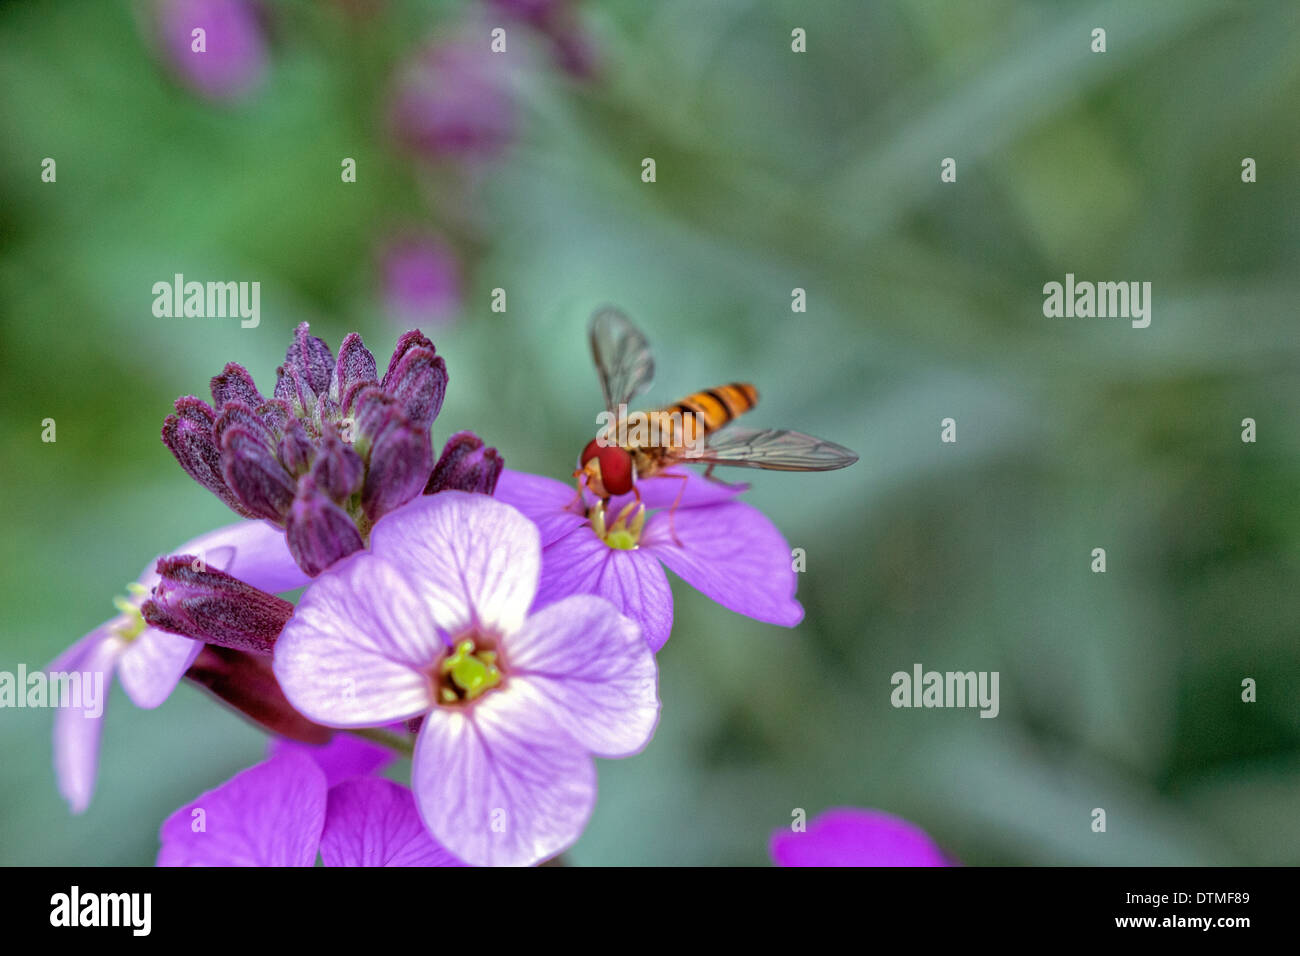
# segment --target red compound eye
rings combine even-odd
[[[625,450],[616,446],[607,446],[596,448],[596,456],[600,464],[602,484],[610,495],[621,495],[632,492],[634,481],[633,457]]]
[[[596,493],[611,496],[626,494],[632,491],[634,482],[634,469],[632,455],[618,446],[601,446],[599,439],[593,439],[584,448],[579,460],[579,470],[585,469],[594,459],[599,465],[599,484],[591,483],[591,490]]]

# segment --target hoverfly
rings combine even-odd
[[[674,404],[653,411],[628,413],[627,404],[651,384],[655,367],[647,339],[622,312],[608,307],[593,314],[588,334],[607,409],[601,433],[584,447],[574,474],[579,483],[579,495],[584,478],[588,489],[604,503],[612,497],[632,492],[640,499],[636,479],[659,475],[674,464],[706,464],[706,477],[711,477],[715,466],[735,466],[786,471],[824,471],[847,467],[858,460],[858,456],[841,445],[792,430],[723,428],[756,405],[759,393],[751,383],[734,383],[697,392]]]

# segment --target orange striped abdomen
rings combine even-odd
[[[757,389],[749,383],[732,383],[694,393],[671,406],[659,410],[658,414],[668,418],[661,427],[661,435],[673,435],[672,447],[689,446],[722,427],[754,407],[759,399]],[[700,430],[697,435],[697,422]]]

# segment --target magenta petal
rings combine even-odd
[[[733,485],[719,481],[706,479],[693,472],[681,469],[675,469],[652,478],[644,478],[637,481],[637,488],[646,507],[651,510],[672,508],[676,503],[677,508],[695,508],[728,502],[747,489],[748,485],[743,484]],[[612,498],[606,508],[606,514],[617,515],[626,504],[635,501],[635,495],[629,494]]]
[[[412,770],[412,782],[421,816],[433,837],[459,859],[476,866],[537,864],[560,853],[577,840],[591,814],[595,799],[595,771],[592,757],[556,725],[547,709],[530,695],[514,693],[509,687],[487,694],[470,709],[437,707],[425,719],[417,741]]]
[[[658,651],[669,638],[673,617],[673,600],[667,577],[654,554],[647,549],[627,550],[610,549],[590,528],[581,528],[544,550],[542,572],[535,607],[540,608],[575,594],[596,594],[609,600],[623,614],[633,619],[641,628],[643,638],[653,651]]]
[[[288,752],[242,772],[215,789],[205,793],[169,816],[160,830],[162,846],[157,859],[157,866],[314,866],[326,812],[326,775],[307,755]]]
[[[349,779],[367,776],[386,767],[396,759],[396,754],[386,747],[369,742],[352,734],[344,732],[335,734],[328,744],[317,746],[277,737],[272,739],[269,749],[270,758],[287,753],[303,754],[313,759],[325,774],[328,787],[332,787]]]
[[[82,813],[88,806],[94,793],[104,715],[103,710],[109,695],[115,663],[124,644],[104,625],[84,637],[56,659],[46,670],[51,673],[63,673],[102,674],[100,712],[94,715],[88,708],[62,707],[55,710],[53,744],[54,766],[59,789],[74,814]]]
[[[523,689],[535,694],[559,725],[591,752],[602,757],[622,757],[638,752],[651,740],[658,718],[657,672],[654,656],[633,621],[619,614],[609,602],[591,595],[573,595],[534,614],[517,634],[507,636],[502,646],[511,669],[512,693]]]
[[[775,863],[785,866],[948,866],[952,864],[922,829],[907,821],[882,811],[836,808],[825,812],[809,823],[806,832],[799,833],[780,828],[771,836],[770,853]]]
[[[759,510],[738,501],[677,511],[672,521],[680,546],[673,541],[667,512],[656,513],[648,522],[641,541],[641,549],[655,555],[686,582],[727,609],[763,621],[793,628],[803,618],[803,607],[794,599],[797,583],[788,544],[773,524]]]
[[[502,470],[493,497],[517,508],[536,524],[541,534],[541,543],[544,548],[588,522],[585,516],[567,509],[577,498],[576,487],[545,477],[507,469]]]
[[[358,778],[340,784],[329,791],[327,813],[320,845],[322,861],[328,867],[370,867],[461,866],[465,865],[433,840],[422,823],[410,790],[392,781],[372,778]]]

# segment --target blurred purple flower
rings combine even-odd
[[[569,74],[581,79],[588,79],[597,71],[594,52],[579,23],[573,0],[485,0],[488,7],[514,19],[528,24],[550,40],[557,62]]]
[[[313,866],[319,853],[325,866],[463,866],[433,840],[422,825],[409,789],[391,781],[353,774],[337,782],[304,750],[288,749],[241,773],[174,812],[160,827],[161,848],[156,861],[158,866]]]
[[[825,812],[810,822],[806,832],[794,832],[784,827],[773,832],[769,847],[772,860],[780,866],[823,867],[921,867],[954,865],[922,829],[907,821],[882,811],[850,808],[836,808]]]
[[[480,43],[464,39],[444,40],[427,46],[401,70],[388,114],[392,134],[401,145],[430,161],[447,158],[473,160],[498,156],[508,145],[514,134],[514,109],[505,72],[505,57],[491,53],[485,36]]]
[[[130,698],[138,707],[153,709],[165,701],[202,649],[203,643],[146,625],[140,608],[160,579],[155,562],[150,562],[127,598],[117,599],[120,615],[98,627],[69,648],[47,667],[47,671],[103,673],[105,699],[114,673]],[[262,521],[245,521],[210,532],[183,545],[178,551],[199,556],[209,568],[227,573],[270,593],[301,587],[308,580],[291,558],[281,531]],[[104,714],[92,716],[87,709],[66,707],[56,710],[54,728],[54,762],[59,788],[74,814],[85,810],[93,795]]]
[[[385,302],[387,309],[402,325],[445,324],[456,314],[461,302],[461,280],[459,263],[453,250],[444,242],[432,236],[413,234],[401,237],[389,243],[383,250],[381,266]]]
[[[487,0],[488,6],[514,18],[539,27],[543,26],[561,10],[570,5],[571,0]]]
[[[631,494],[611,499],[602,514],[588,500],[578,499],[573,486],[552,479],[505,469],[494,496],[517,507],[537,524],[542,537],[543,563],[536,608],[577,593],[600,594],[639,623],[653,651],[660,649],[669,637],[673,616],[672,596],[663,564],[703,594],[732,611],[769,623],[793,628],[803,619],[803,609],[794,596],[797,584],[789,547],[779,530],[758,510],[734,498],[743,489],[703,479],[692,473],[639,480],[638,486],[645,509],[639,508]],[[680,501],[670,520],[669,511],[680,494]]]
[[[366,727],[423,717],[415,744],[412,780],[421,817],[435,839],[457,857],[473,865],[530,865],[560,854],[580,836],[595,802],[595,772],[591,756],[622,757],[638,752],[651,738],[659,713],[656,664],[636,625],[606,601],[587,595],[570,598],[529,617],[542,557],[537,528],[516,510],[485,495],[448,491],[417,499],[377,523],[369,550],[353,555],[320,576],[307,589],[275,647],[274,671],[290,702],[308,717],[330,727]]]
[[[203,96],[217,100],[232,100],[242,97],[259,84],[266,72],[267,51],[258,9],[250,0],[159,0],[157,7],[158,25],[164,54],[184,83]],[[196,28],[204,30],[202,51],[197,50]]]

